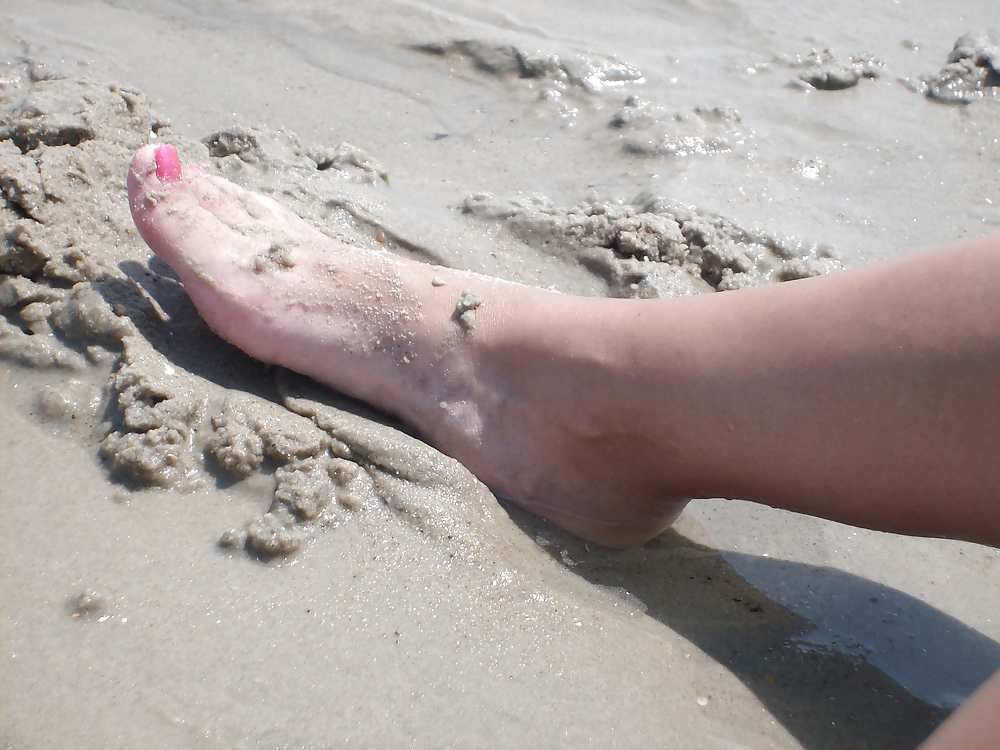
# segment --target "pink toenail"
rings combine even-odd
[[[187,168],[190,171],[196,174],[204,176],[208,174],[206,170],[194,163],[190,163]]]
[[[178,152],[173,146],[165,145],[157,148],[154,154],[154,160],[156,167],[156,175],[159,180],[163,182],[172,182],[180,179],[181,175],[181,167]]]

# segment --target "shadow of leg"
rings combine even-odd
[[[879,660],[864,652],[854,653],[815,643],[808,637],[817,630],[811,619],[765,595],[751,584],[717,551],[692,542],[672,530],[639,549],[617,552],[594,548],[512,507],[511,516],[533,539],[540,534],[555,542],[546,550],[559,560],[564,552],[575,562],[571,570],[594,584],[623,588],[647,605],[647,614],[693,643],[737,676],[804,747],[819,750],[842,748],[912,748],[925,739],[949,712],[915,696],[877,666]],[[906,600],[907,607],[951,632],[948,647],[976,651],[984,664],[1000,660],[1000,647],[952,618],[905,594],[838,571],[822,569],[826,586],[836,585],[846,598]],[[783,561],[782,566],[816,571],[813,567]],[[941,644],[919,643],[924,652],[945,647]],[[796,570],[800,577],[808,571]]]

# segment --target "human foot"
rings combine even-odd
[[[130,205],[137,228],[152,250],[175,270],[195,305],[214,331],[255,358],[288,367],[393,414],[415,427],[430,443],[459,460],[499,494],[578,535],[609,546],[631,546],[655,536],[674,520],[685,504],[642,473],[628,427],[606,418],[617,384],[619,353],[589,330],[592,311],[610,301],[580,299],[405,260],[385,252],[350,247],[327,236],[275,202],[195,169],[183,174],[174,148],[147,146],[135,155],[128,174]]]

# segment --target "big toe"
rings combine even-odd
[[[177,270],[180,259],[178,252],[200,227],[203,231],[207,217],[200,215],[197,198],[181,183],[181,168],[176,148],[166,145],[142,147],[134,156],[128,171],[127,180],[130,210],[136,227],[150,248]]]
[[[223,188],[230,183],[202,174],[183,172],[176,150],[171,146],[146,146],[136,153],[130,165],[127,178],[131,213],[136,227],[153,252],[171,266],[185,284],[193,282],[193,276],[208,274],[213,276],[231,268],[232,264],[240,265],[265,241],[253,242],[217,215],[221,212],[237,213],[235,201]]]
[[[179,156],[175,148],[168,145],[147,145],[139,150],[134,156],[130,164],[127,180],[130,205],[134,218],[137,212],[142,215],[154,202],[148,200],[150,195],[163,188],[166,184],[180,180],[181,170]]]

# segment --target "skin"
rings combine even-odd
[[[998,672],[975,693],[921,745],[920,750],[995,750],[1000,742],[1000,694],[1000,672]]]
[[[272,201],[245,191],[219,178],[182,170],[172,147],[146,147],[135,156],[129,172],[130,202],[137,228],[151,248],[176,271],[200,313],[218,334],[258,359],[287,366],[411,423],[432,444],[461,461],[497,493],[593,542],[620,547],[640,544],[662,532],[693,497],[738,497],[859,526],[915,535],[947,537],[1000,546],[1000,295],[984,279],[1000,278],[1000,235],[973,240],[838,274],[738,292],[663,300],[582,299],[403,260],[386,253],[356,249],[332,239]],[[1000,736],[992,720],[1000,703],[1000,684],[996,678],[936,733],[926,747],[970,747],[950,726],[985,727],[982,738]],[[471,331],[456,318],[456,303],[467,288],[481,299]]]

